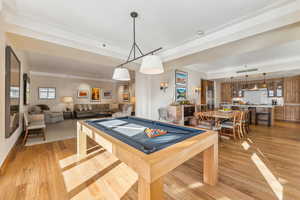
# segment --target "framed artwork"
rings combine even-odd
[[[176,87],[175,96],[175,101],[182,101],[187,99],[187,88],[185,87]]]
[[[85,89],[79,89],[78,92],[77,97],[80,98],[88,98],[89,96],[89,90]]]
[[[101,89],[99,88],[91,88],[91,101],[100,101],[100,95]]]
[[[175,82],[176,86],[187,86],[188,80],[188,73],[186,72],[181,71],[177,70],[175,70]]]
[[[129,102],[129,93],[123,93],[123,101],[125,102]]]
[[[110,90],[104,90],[103,93],[103,99],[112,99],[112,91]]]

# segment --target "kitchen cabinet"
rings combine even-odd
[[[274,115],[275,120],[284,120],[284,106],[275,106],[274,113],[275,117]]]
[[[214,81],[206,80],[202,79],[201,82],[201,97],[200,104],[204,104],[206,105],[208,109],[213,110],[215,105],[214,104],[214,86]]]
[[[243,89],[243,84],[240,82],[234,82],[232,85],[232,96],[233,98],[237,98],[244,97],[244,93],[242,89]]]
[[[285,104],[300,104],[300,76],[296,76],[294,77],[288,77],[284,79],[284,100]]]
[[[232,83],[227,82],[225,83],[221,83],[221,102],[224,103],[231,103],[232,101],[233,96],[232,95]]]
[[[183,125],[188,125],[190,119],[193,118],[195,110],[195,105],[175,105],[173,106],[169,106],[168,108],[168,112],[171,118],[174,119],[175,123]]]
[[[300,120],[300,105],[285,105],[284,108],[284,120],[288,121],[292,121],[299,122]]]
[[[221,98],[222,102],[231,102],[232,97],[233,98],[239,98],[244,97],[244,93],[243,89],[246,88],[251,90],[252,89],[256,87],[259,89],[259,88],[263,88],[264,84],[264,80],[256,80],[254,81],[246,81],[248,82],[243,81],[239,81],[225,82],[221,83]],[[266,80],[266,83],[268,91],[268,96],[271,97],[282,97],[285,95],[284,92],[285,91],[283,86],[285,81],[281,78],[277,78],[275,79],[270,79]]]

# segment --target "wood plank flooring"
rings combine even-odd
[[[223,139],[220,144],[219,159],[219,183],[215,186],[203,185],[202,180],[202,155],[199,154],[174,170],[164,178],[165,200],[251,200],[255,199],[266,200],[300,200],[300,124],[281,122],[277,122],[274,127],[258,126],[251,127],[251,133],[248,138],[238,142]],[[74,200],[81,199],[85,200],[94,199],[112,200],[116,199],[131,200],[137,199],[137,174],[100,147],[95,147],[95,144],[89,141],[89,157],[76,163],[76,138],[62,141],[26,147],[18,147],[16,157],[10,162],[4,175],[0,176],[0,200],[66,200],[70,199]]]

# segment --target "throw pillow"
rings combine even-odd
[[[83,109],[84,111],[88,111],[88,107],[85,103],[85,105],[83,105]]]
[[[82,104],[81,106],[80,103],[77,107],[78,110],[81,111],[83,110]]]

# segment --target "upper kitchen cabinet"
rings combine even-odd
[[[283,97],[284,91],[283,86],[284,82],[282,78],[278,79],[272,79],[268,81],[267,81],[268,97]]]
[[[284,79],[284,100],[285,104],[299,104],[300,102],[300,76],[297,76],[293,77],[288,77]]]
[[[226,82],[225,83],[221,83],[221,102],[224,103],[231,103],[232,101],[233,96],[232,93],[232,83]]]

